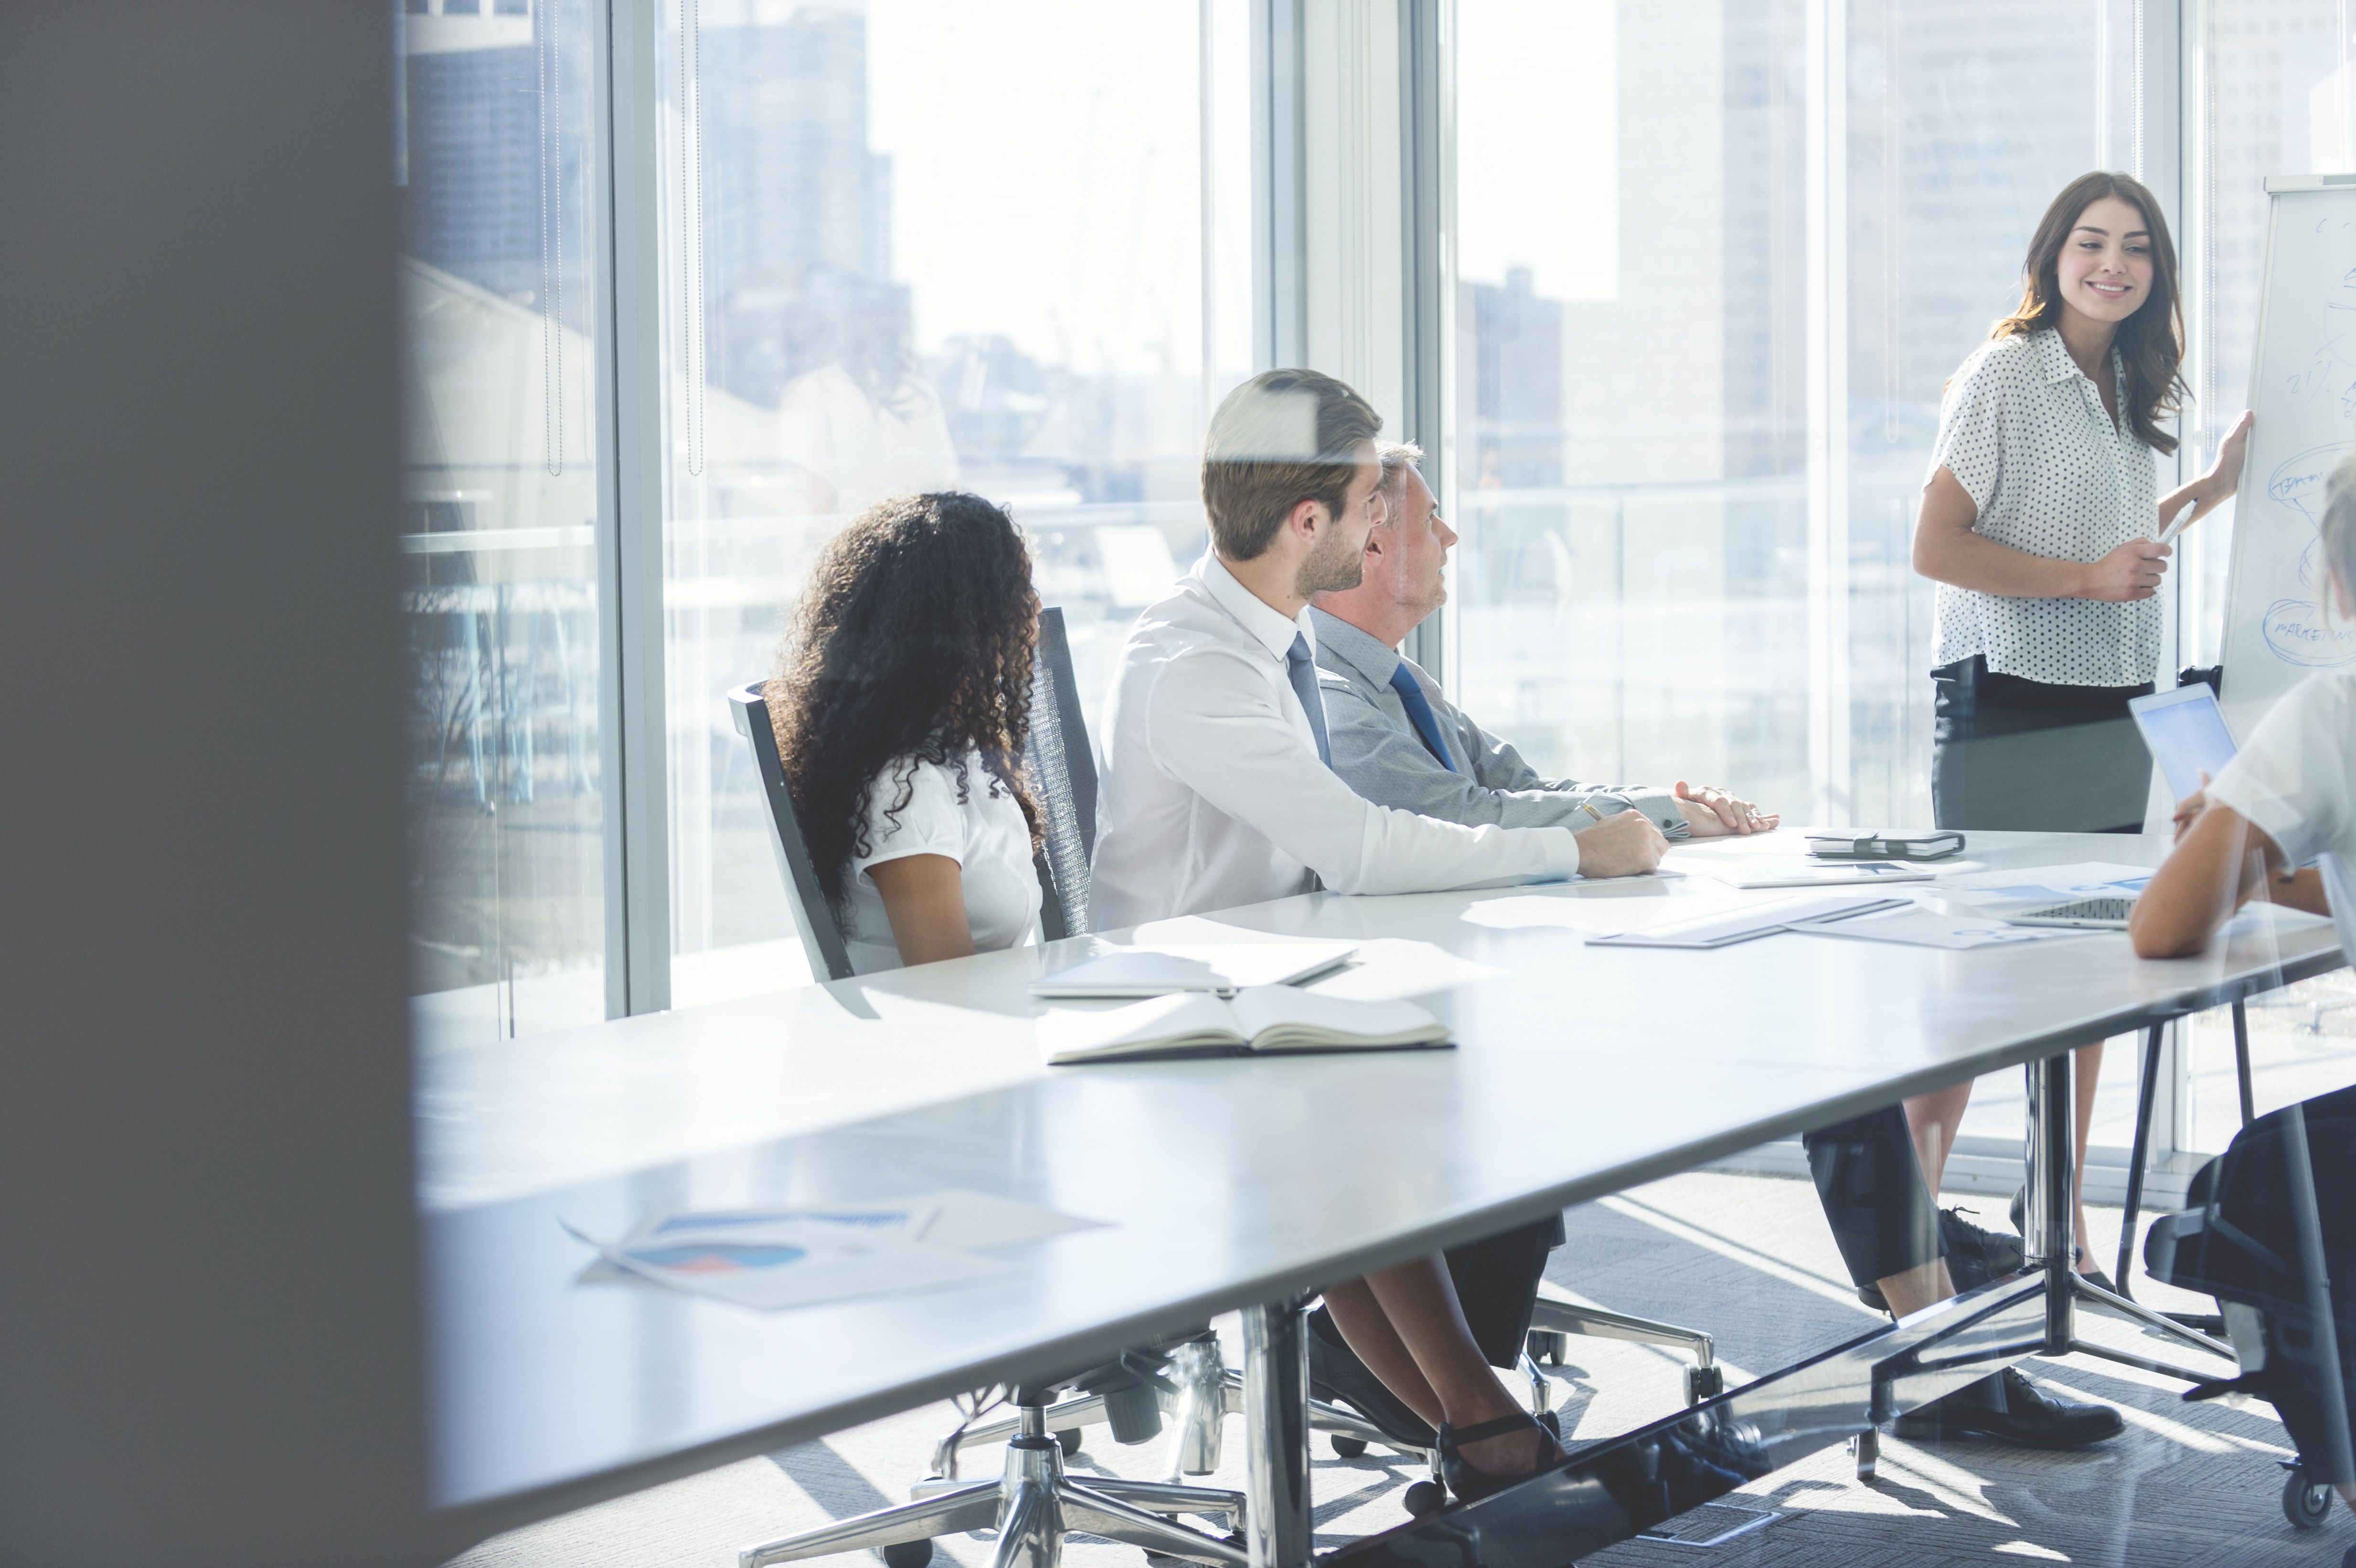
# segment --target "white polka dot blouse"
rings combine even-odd
[[[1988,341],[1966,360],[1947,390],[1927,479],[1942,466],[1950,469],[1978,508],[1974,532],[1997,542],[2036,555],[2090,563],[2155,528],[2158,498],[2155,454],[2132,431],[2113,426],[2094,383],[2081,371],[2055,330]],[[1942,585],[1935,595],[1934,667],[1983,655],[1990,671],[2051,684],[2127,687],[2153,681],[2158,667],[2162,619],[2159,597],[2121,604],[2073,598],[2013,598]],[[2115,352],[2113,369],[2123,413],[2127,396],[2123,365]]]

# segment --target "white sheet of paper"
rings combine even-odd
[[[978,1253],[921,1242],[892,1242],[862,1249],[803,1248],[788,1242],[755,1243],[740,1239],[720,1241],[606,1246],[601,1250],[606,1262],[665,1286],[767,1310],[872,1294],[905,1292],[967,1283],[1012,1272],[1012,1265]]]
[[[2132,897],[2139,894],[2155,872],[2152,867],[2110,863],[2078,863],[2067,865],[1983,872],[1940,882],[1941,893],[1979,907],[2020,907],[2098,897]]]
[[[926,1205],[935,1208],[935,1217],[921,1236],[929,1244],[983,1251],[1025,1244],[1079,1230],[1105,1228],[1108,1222],[1072,1215],[1033,1203],[969,1189],[949,1188],[899,1200],[912,1206]]]
[[[1797,929],[1804,933],[1959,950],[1995,946],[2019,946],[2058,939],[2065,940],[2096,933],[2083,929],[2013,926],[1996,920],[1941,914],[1919,908],[1881,916],[1870,916],[1827,925],[1808,925]]]
[[[1953,872],[1967,873],[1984,868],[1981,863],[1967,862],[1946,865],[1936,863],[1893,861],[1845,862],[1822,860],[1805,856],[1748,855],[1690,865],[1698,873],[1740,889],[1796,888],[1827,886],[1927,883]]]
[[[877,1200],[768,1209],[682,1211],[647,1218],[619,1241],[603,1242],[566,1227],[600,1254],[578,1277],[580,1283],[627,1280],[651,1283],[767,1310],[863,1295],[956,1285],[1006,1273],[1012,1265],[982,1253],[1106,1224],[1032,1203],[961,1187]]]

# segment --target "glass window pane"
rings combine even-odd
[[[930,0],[797,5],[688,1],[665,7],[662,36],[667,504],[666,633],[676,1005],[783,985],[805,975],[747,752],[723,707],[725,689],[769,673],[781,626],[820,546],[849,518],[882,497],[928,489],[966,488],[1009,505],[1035,539],[1042,597],[1063,607],[1089,714],[1128,623],[1203,547],[1195,463],[1208,403],[1250,370],[1246,5],[979,4]],[[1205,9],[1214,37],[1208,86],[1226,119],[1203,174]]]
[[[405,341],[403,599],[412,700],[408,716],[413,989],[423,1039],[468,1043],[592,1022],[605,1017],[602,779],[599,766],[594,330],[603,316],[593,270],[592,8],[583,0],[519,0],[488,7],[447,1],[401,7],[395,176],[402,223],[397,283]]]
[[[1449,677],[1465,708],[1549,773],[1588,780],[1724,782],[1769,805],[1802,811],[1809,796],[1805,578],[1807,390],[1803,14],[1797,0],[1722,8],[1614,5],[1607,0],[1464,0],[1460,7],[1455,510],[1458,531]]]

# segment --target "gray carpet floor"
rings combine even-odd
[[[1833,1450],[1758,1481],[1731,1501],[1773,1511],[1772,1521],[1712,1548],[1634,1541],[1588,1560],[1593,1568],[1936,1565],[2008,1559],[2141,1568],[2335,1568],[2356,1537],[2348,1511],[2336,1502],[2323,1530],[2296,1532],[2279,1512],[2285,1435],[2265,1406],[2184,1405],[2177,1384],[2090,1357],[2027,1363],[2024,1369],[2058,1391],[2115,1403],[2128,1421],[2122,1438],[2086,1454],[2040,1454],[1980,1443],[1916,1445],[1885,1438],[1878,1482],[1862,1486],[1844,1452]],[[1710,1329],[1731,1383],[1848,1338],[1877,1320],[1855,1300],[1807,1182],[1695,1172],[1569,1211],[1569,1243],[1556,1253],[1551,1276],[1585,1300]],[[737,1547],[902,1499],[955,1416],[945,1404],[905,1414],[527,1528],[484,1543],[456,1561],[465,1568],[733,1568]],[[1681,1403],[1681,1360],[1644,1347],[1575,1339],[1554,1395],[1569,1433],[1591,1439],[1670,1413]],[[1399,1495],[1421,1468],[1380,1449],[1342,1460],[1320,1440],[1313,1480],[1319,1552],[1403,1521]],[[1160,1477],[1167,1442],[1119,1447],[1095,1427],[1073,1471]],[[1070,1568],[1141,1568],[1138,1549],[1083,1537],[1066,1546]],[[989,1568],[992,1543],[978,1534],[938,1542],[938,1568]],[[2121,1348],[2172,1356],[2136,1327],[2099,1319],[2088,1332]],[[1231,1422],[1222,1470],[1210,1483],[1241,1487],[1242,1434]],[[2138,1281],[2137,1296],[2158,1305],[2205,1308],[2208,1304]],[[2118,1210],[2091,1211],[2102,1256],[2115,1249]],[[1992,1230],[2006,1230],[2000,1201],[1962,1197]],[[994,1475],[995,1455],[975,1454],[966,1474]]]

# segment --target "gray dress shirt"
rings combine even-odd
[[[1591,826],[1596,815],[1638,809],[1672,838],[1685,838],[1690,831],[1672,789],[1636,786],[1604,786],[1541,777],[1512,746],[1492,736],[1448,701],[1434,680],[1380,640],[1323,609],[1311,608],[1333,768],[1358,794],[1377,804],[1456,822],[1515,827]],[[1432,710],[1455,771],[1440,764],[1419,735],[1389,680],[1402,662],[1417,681]]]

